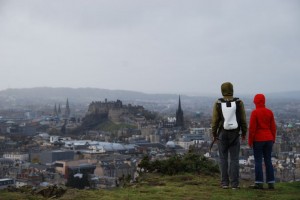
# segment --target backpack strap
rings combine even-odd
[[[240,130],[241,124],[241,113],[240,104],[241,100],[238,98],[234,98],[234,100],[236,103],[236,117],[238,125],[238,129]]]
[[[224,98],[219,98],[217,102],[217,110],[219,114],[220,117],[221,115],[222,120],[224,120],[222,110],[221,104],[222,102],[226,102]]]

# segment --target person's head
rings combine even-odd
[[[265,105],[266,100],[264,95],[262,94],[256,94],[253,100],[253,101],[257,108],[258,107],[264,107]]]
[[[232,83],[228,82],[224,82],[221,86],[221,91],[223,96],[233,96],[233,87]]]

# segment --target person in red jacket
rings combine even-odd
[[[253,110],[250,117],[249,128],[248,144],[253,150],[255,162],[255,182],[254,189],[263,189],[263,185],[264,181],[262,165],[262,157],[264,160],[266,171],[266,180],[269,189],[274,189],[274,185],[275,181],[274,176],[274,171],[271,159],[272,148],[275,141],[276,135],[276,126],[273,112],[269,109],[265,107],[265,102],[266,102],[264,94],[256,94],[254,98],[254,104],[256,105],[256,109]]]

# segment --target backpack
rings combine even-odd
[[[239,98],[234,98],[231,100],[225,100],[224,98],[220,98],[217,102],[217,106],[219,114],[222,118],[223,123],[222,125],[223,129],[228,130],[235,130],[240,129],[240,108],[239,104],[240,102]]]

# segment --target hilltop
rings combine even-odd
[[[92,199],[115,200],[151,200],[155,199],[168,200],[183,200],[214,199],[223,200],[228,199],[233,200],[248,199],[267,200],[265,199],[282,200],[294,200],[299,199],[300,193],[300,182],[286,183],[276,183],[276,190],[259,190],[249,189],[248,186],[252,183],[245,181],[241,181],[241,189],[237,190],[228,189],[228,190],[221,189],[219,186],[219,179],[217,175],[211,176],[187,174],[171,176],[163,176],[156,174],[147,174],[140,179],[139,183],[134,184],[130,184],[123,188],[92,190],[84,190],[70,189],[61,197],[57,199],[61,200],[82,199],[88,200]],[[40,196],[33,196],[27,193],[18,193],[14,192],[0,191],[0,199],[20,200],[31,199],[31,200],[46,199]]]

